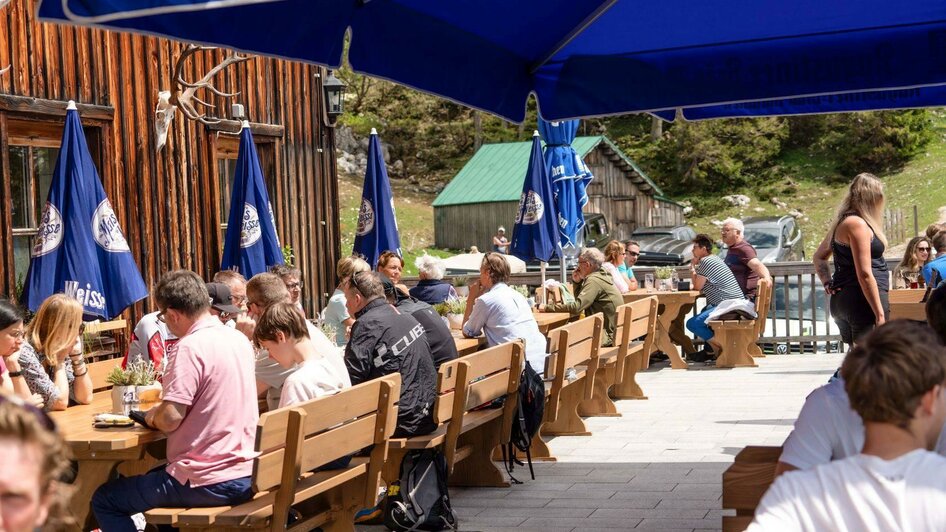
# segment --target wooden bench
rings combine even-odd
[[[401,460],[407,451],[440,447],[445,456],[452,485],[507,487],[509,483],[501,470],[492,460],[493,450],[508,441],[512,423],[516,410],[520,375],[523,364],[524,348],[521,341],[503,344],[442,364],[438,371],[438,395],[434,408],[434,419],[439,428],[431,434],[390,440],[388,459],[382,477],[389,482],[398,479]],[[502,408],[473,410],[500,397],[507,397]]]
[[[651,350],[654,340],[657,317],[658,301],[656,297],[649,297],[634,302],[622,305],[617,310],[617,321],[614,336],[617,340],[615,346],[610,348],[602,348],[599,352],[598,368],[594,378],[594,394],[592,399],[583,401],[579,404],[579,414],[583,416],[620,416],[612,399],[647,399],[636,380],[636,373]]]
[[[603,326],[603,318],[600,313],[549,331],[549,355],[546,359],[545,376],[546,402],[543,420],[540,430],[533,438],[530,452],[533,460],[554,460],[542,435],[591,435],[578,411],[581,401],[593,399],[594,391],[594,382],[598,366],[598,357]],[[575,370],[575,378],[570,380],[564,378],[569,367]]]
[[[204,530],[309,530],[319,527],[326,531],[354,530],[353,519],[357,509],[375,505],[382,467],[387,457],[388,441],[396,426],[396,404],[400,389],[400,374],[393,374],[352,387],[334,395],[268,412],[260,417],[257,429],[255,449],[259,454],[253,461],[252,486],[256,494],[253,499],[240,505],[203,508],[157,508],[144,513],[149,523]],[[320,467],[366,448],[370,449],[370,457],[355,457],[346,468],[318,472]],[[302,518],[286,527],[290,506],[302,512]]]
[[[757,343],[764,329],[770,305],[772,293],[771,283],[763,279],[759,281],[757,289],[756,308],[757,318],[753,320],[718,320],[708,321],[707,325],[713,329],[714,336],[709,342],[718,353],[715,367],[758,367],[753,359],[764,356]]]
[[[112,384],[107,382],[106,378],[113,368],[121,366],[122,358],[115,358],[113,359],[108,359],[95,362],[89,362],[86,364],[93,386],[93,392],[99,392],[111,389]]]
[[[774,480],[776,466],[782,451],[782,447],[758,446],[746,446],[735,458],[734,463],[723,473],[722,508],[727,509],[735,509],[736,516],[723,516],[722,521],[723,530],[729,532],[742,532],[748,527],[754,516],[755,510],[764,494]]]

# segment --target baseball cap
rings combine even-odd
[[[232,314],[243,313],[242,309],[232,304],[231,297],[231,292],[228,286],[222,283],[207,283],[206,287],[211,299],[211,307],[221,312]]]

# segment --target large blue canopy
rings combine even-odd
[[[935,0],[892,1],[886,0],[720,0],[716,2],[603,0],[482,0],[476,1],[406,0],[42,0],[39,11],[42,19],[149,33],[337,67],[342,61],[344,33],[351,31],[349,61],[356,71],[402,83],[521,123],[530,91],[536,94],[542,116],[549,120],[758,100],[946,84],[946,2]]]

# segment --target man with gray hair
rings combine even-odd
[[[603,346],[613,346],[613,337],[616,325],[616,309],[623,304],[623,296],[614,284],[612,275],[601,269],[601,264],[606,260],[603,254],[598,248],[584,248],[579,256],[577,269],[573,272],[572,277],[575,284],[575,301],[571,302],[546,305],[540,305],[539,309],[551,312],[567,312],[575,316],[584,311],[587,317],[600,312],[604,315]]]
[[[729,247],[724,261],[733,273],[743,293],[749,300],[754,301],[756,296],[759,279],[768,279],[771,283],[771,276],[766,266],[757,257],[756,251],[752,245],[744,239],[744,225],[741,220],[734,218],[728,218],[722,222],[721,231],[722,242]]]
[[[415,262],[420,280],[417,284],[409,290],[410,296],[429,305],[439,304],[449,299],[457,299],[458,296],[454,288],[450,283],[442,280],[446,270],[445,262],[441,258],[425,254],[416,258]]]

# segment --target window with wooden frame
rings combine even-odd
[[[220,247],[221,251],[224,244],[230,210],[233,182],[239,150],[239,137],[219,135],[215,144],[217,203],[217,212],[219,223]],[[276,137],[257,135],[254,139],[268,194],[272,203],[276,202],[275,194],[276,190],[275,185],[277,178],[276,149]]]
[[[19,285],[25,277],[29,266],[32,240],[37,232],[48,195],[56,162],[58,158],[62,135],[63,121],[8,118],[6,122],[8,174],[11,200],[9,206],[11,213],[14,260],[14,280]],[[84,125],[84,130],[93,160],[97,168],[101,168],[101,145],[102,133],[100,127]]]

